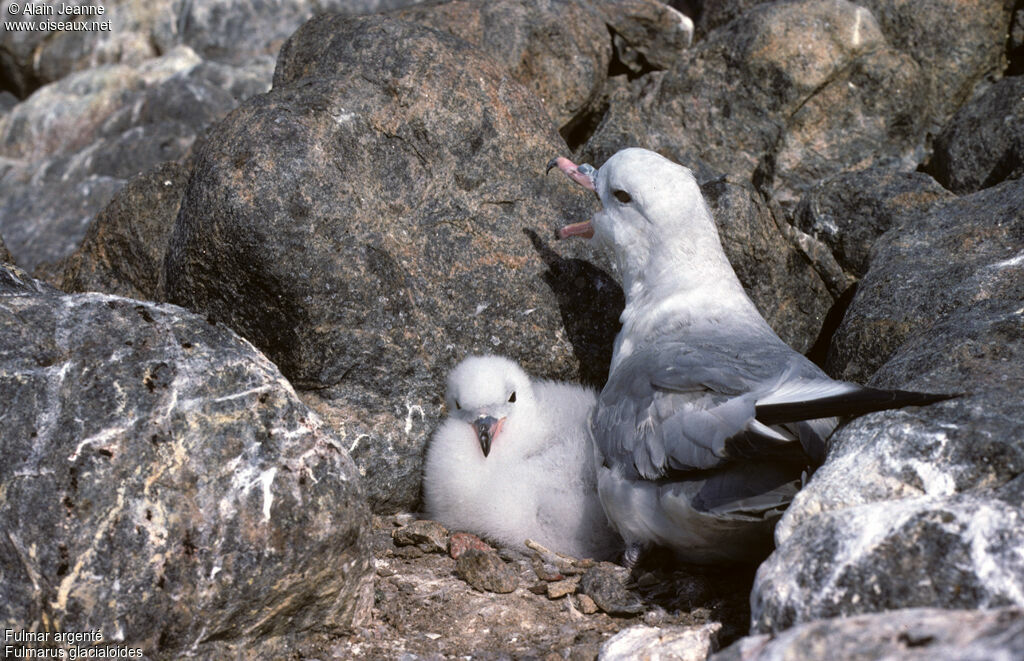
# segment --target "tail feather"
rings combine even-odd
[[[851,392],[812,400],[755,406],[756,419],[766,425],[772,425],[837,416],[857,416],[872,412],[914,406],[922,406],[962,396],[962,394],[937,394],[898,390],[886,390],[870,388],[864,388]]]

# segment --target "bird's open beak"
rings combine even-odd
[[[592,192],[596,192],[596,187],[594,178],[596,174],[596,170],[588,164],[582,164],[578,166],[568,159],[564,157],[557,157],[549,161],[546,170],[546,175],[553,167],[558,167],[564,174],[577,183],[583,186]]]
[[[492,443],[500,432],[502,426],[506,418],[497,419],[491,416],[482,416],[472,423],[472,424],[485,459],[489,454]]]
[[[556,167],[572,180],[596,194],[596,186],[595,182],[596,170],[588,164],[582,164],[578,166],[565,157],[556,157],[549,162],[546,169],[546,175],[552,168]],[[590,220],[564,226],[558,232],[558,238],[564,239],[574,236],[579,236],[590,240],[594,235],[594,230]]]

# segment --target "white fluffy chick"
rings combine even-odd
[[[533,382],[515,361],[496,356],[472,356],[462,361],[448,375],[446,400],[449,416],[435,433],[427,451],[423,484],[426,514],[450,528],[475,533],[501,544],[522,549],[526,539],[532,539],[551,550],[578,557],[609,559],[621,551],[621,540],[610,527],[598,499],[593,454],[587,431],[589,415],[595,404],[595,391],[578,385],[542,380]]]

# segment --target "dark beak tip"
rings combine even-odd
[[[545,174],[546,176],[550,171],[550,170],[557,166],[558,157],[556,157],[551,159],[548,163],[546,167]]]

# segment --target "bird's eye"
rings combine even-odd
[[[515,403],[516,399],[516,393],[513,391],[510,396],[508,400],[509,403]]]
[[[459,402],[458,399],[455,399],[454,401],[455,407],[457,410],[461,410],[461,407]]]
[[[613,196],[620,202],[624,204],[631,202],[632,198],[628,193],[622,190],[613,190]]]

